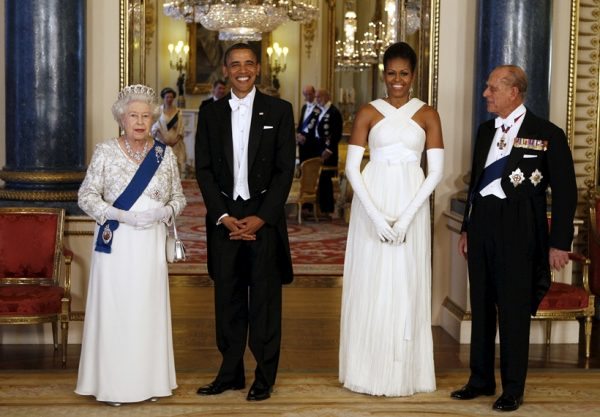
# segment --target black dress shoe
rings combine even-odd
[[[495,388],[480,388],[467,384],[460,389],[452,392],[450,396],[455,399],[464,400],[468,400],[473,399],[481,395],[490,396],[495,394]]]
[[[222,382],[215,380],[209,384],[201,387],[197,390],[197,394],[202,395],[217,395],[227,390],[239,390],[244,388],[245,386],[244,382]]]
[[[248,401],[260,401],[265,400],[269,398],[272,391],[272,387],[268,387],[261,384],[257,384],[255,381],[251,387],[248,393],[247,398]]]
[[[495,402],[493,405],[493,409],[499,411],[516,411],[523,402],[523,395],[518,396],[507,394],[502,394]]]

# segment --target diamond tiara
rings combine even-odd
[[[156,94],[154,90],[150,87],[144,85],[138,84],[126,86],[118,93],[118,100],[121,100],[127,97],[132,96],[146,96],[152,99],[152,100],[156,99]]]

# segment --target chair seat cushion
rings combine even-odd
[[[564,283],[553,282],[549,290],[542,300],[538,309],[538,311],[545,310],[555,310],[568,309],[570,310],[587,308],[589,301],[589,296],[582,288]]]
[[[64,294],[64,288],[55,286],[23,285],[5,285],[0,287],[0,315],[35,315],[59,313],[61,309],[61,299]]]

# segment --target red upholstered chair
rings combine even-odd
[[[29,324],[52,323],[54,348],[58,350],[58,323],[61,323],[62,349],[62,363],[66,365],[66,355],[71,297],[70,292],[70,268],[73,256],[72,252],[63,247],[63,236],[65,213],[64,209],[54,208],[0,208],[0,324]],[[64,281],[58,278],[64,274]]]
[[[589,283],[589,270],[590,260],[582,255],[571,253],[569,255],[571,261],[580,263],[582,267],[582,284],[554,282],[554,272],[552,275],[552,282],[549,290],[542,300],[534,320],[546,320],[546,344],[550,344],[552,320],[571,320],[584,319],[585,345],[585,354],[586,358],[590,358],[590,350],[592,326],[592,318],[594,315],[594,295],[590,292]]]

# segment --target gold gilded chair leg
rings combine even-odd
[[[590,355],[591,340],[592,328],[592,317],[590,316],[586,316],[585,319],[585,355],[586,359],[589,359]]]
[[[551,341],[552,322],[551,320],[546,320],[546,345],[550,345]]]
[[[62,366],[64,367],[66,366],[67,356],[68,337],[69,323],[67,322],[62,322],[61,325],[62,347]]]
[[[58,348],[58,328],[57,321],[54,321],[50,324],[52,325],[53,341],[54,346],[54,350],[57,350]]]
[[[297,205],[297,212],[298,220],[298,224],[301,224],[302,222],[302,217],[301,219],[302,213],[302,205],[303,204],[299,203]]]
[[[317,209],[317,203],[313,203],[313,215],[315,219],[315,222],[318,222],[319,220]]]

